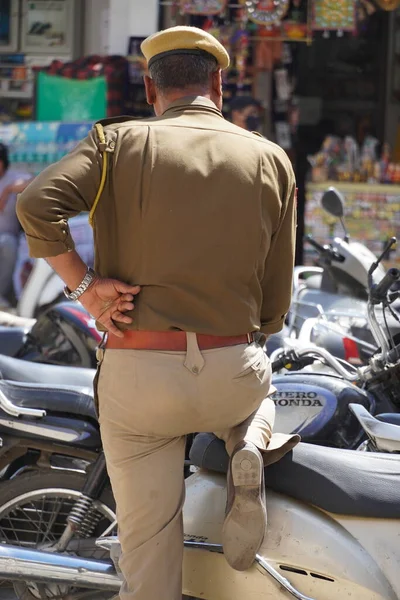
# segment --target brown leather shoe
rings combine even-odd
[[[265,536],[267,523],[267,513],[266,508],[263,458],[259,450],[252,443],[245,442],[234,450],[230,460],[227,485],[227,499],[226,516],[222,533],[222,540],[225,557],[232,568],[241,571],[247,570],[254,562],[257,553]]]

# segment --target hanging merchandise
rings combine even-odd
[[[364,31],[368,22],[369,17],[377,11],[376,6],[369,0],[357,0],[356,5],[356,17],[358,33]]]
[[[249,36],[248,32],[244,30],[239,30],[234,37],[234,41],[236,49],[235,54],[235,58],[237,74],[237,88],[239,89],[243,87],[246,79],[247,61],[249,49]]]
[[[268,29],[264,27],[260,27],[257,33],[258,40],[255,47],[255,66],[258,71],[272,71],[275,64],[280,61],[282,54],[282,42],[273,38],[278,38],[281,34],[280,30],[275,27]]]
[[[333,30],[345,32],[355,32],[355,27],[356,9],[354,0],[314,0],[313,30],[331,31]]]
[[[217,15],[222,13],[225,9],[227,4],[227,0],[180,0],[180,6],[182,14],[195,15]]]
[[[288,69],[284,68],[280,68],[275,70],[274,74],[275,78],[275,82],[277,97],[278,100],[282,102],[287,102],[291,98],[292,94],[292,88],[289,79]]]
[[[255,23],[269,27],[271,26],[278,25],[286,15],[289,9],[290,0],[263,0],[259,1],[255,0],[241,0],[241,3],[245,5],[246,7],[248,18]]]

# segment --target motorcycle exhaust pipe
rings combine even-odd
[[[121,586],[121,582],[111,561],[101,561],[36,550],[31,550],[26,548],[0,544],[0,579],[18,581],[53,584],[68,584],[72,586],[118,592]]]

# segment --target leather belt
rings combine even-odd
[[[180,331],[153,332],[147,331],[125,330],[123,339],[113,335],[108,335],[105,345],[105,349],[133,349],[163,351],[174,351],[185,352],[187,348],[186,332]],[[201,334],[197,334],[197,341],[200,350],[205,350],[225,347],[243,344],[251,344],[254,340],[254,335],[252,333],[234,336],[217,336]]]

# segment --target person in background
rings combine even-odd
[[[16,214],[16,206],[17,194],[22,192],[25,189],[32,178],[30,175],[18,172],[9,167],[9,162],[8,151],[6,145],[0,144],[0,307],[9,307],[9,302],[7,298],[12,286],[12,278],[17,256],[20,227]]]
[[[257,100],[250,96],[237,96],[230,102],[231,120],[233,124],[249,131],[253,131],[258,132],[261,125],[261,117],[260,119],[261,105]]]

